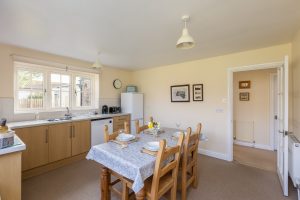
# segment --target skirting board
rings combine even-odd
[[[243,146],[252,147],[260,149],[269,150],[273,151],[275,149],[271,149],[273,148],[269,145],[259,144],[251,143],[247,142],[239,141],[234,140],[234,144]]]
[[[206,155],[206,156],[213,157],[219,159],[228,161],[228,156],[225,154],[209,150],[200,148],[199,147],[198,152],[199,154]]]

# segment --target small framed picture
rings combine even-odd
[[[203,84],[194,84],[193,87],[193,101],[203,101]]]
[[[241,92],[239,95],[240,102],[241,101],[249,101],[249,96],[250,96],[249,92]]]
[[[239,81],[239,89],[250,89],[251,87],[251,81],[249,80],[247,81]]]
[[[171,102],[190,102],[190,86],[188,85],[173,85],[175,86],[171,86]]]

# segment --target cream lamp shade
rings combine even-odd
[[[103,66],[100,61],[99,58],[100,53],[99,52],[96,60],[94,64],[93,62],[92,68],[101,69],[103,68]]]
[[[185,26],[183,29],[181,37],[179,38],[177,42],[176,47],[180,49],[189,49],[194,47],[195,46],[195,42],[193,38],[190,35],[186,26],[186,24],[190,17],[186,15],[182,17],[183,22],[184,20]]]

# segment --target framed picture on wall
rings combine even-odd
[[[188,85],[175,85],[170,87],[171,91],[171,102],[190,102],[190,86]]]
[[[193,87],[193,101],[203,101],[203,84],[194,84]]]
[[[249,96],[250,96],[249,92],[241,92],[239,95],[240,102],[241,101],[249,101]]]
[[[239,81],[239,89],[250,89],[251,87],[251,81],[249,80],[247,81]]]

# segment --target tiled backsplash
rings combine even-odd
[[[23,121],[30,120],[34,120],[35,118],[35,114],[33,113],[15,114],[14,111],[14,99],[12,98],[0,98],[0,118],[7,118],[8,122]],[[101,113],[103,104],[104,105],[111,106],[120,106],[120,100],[119,98],[113,99],[115,98],[104,98],[99,100],[99,107],[98,112]],[[54,118],[62,117],[66,112],[67,111],[60,111],[58,112],[43,112],[39,113],[39,118],[41,119]],[[80,114],[84,114],[86,113],[96,111],[94,110],[76,110],[72,111],[71,109],[71,113],[76,115]]]

